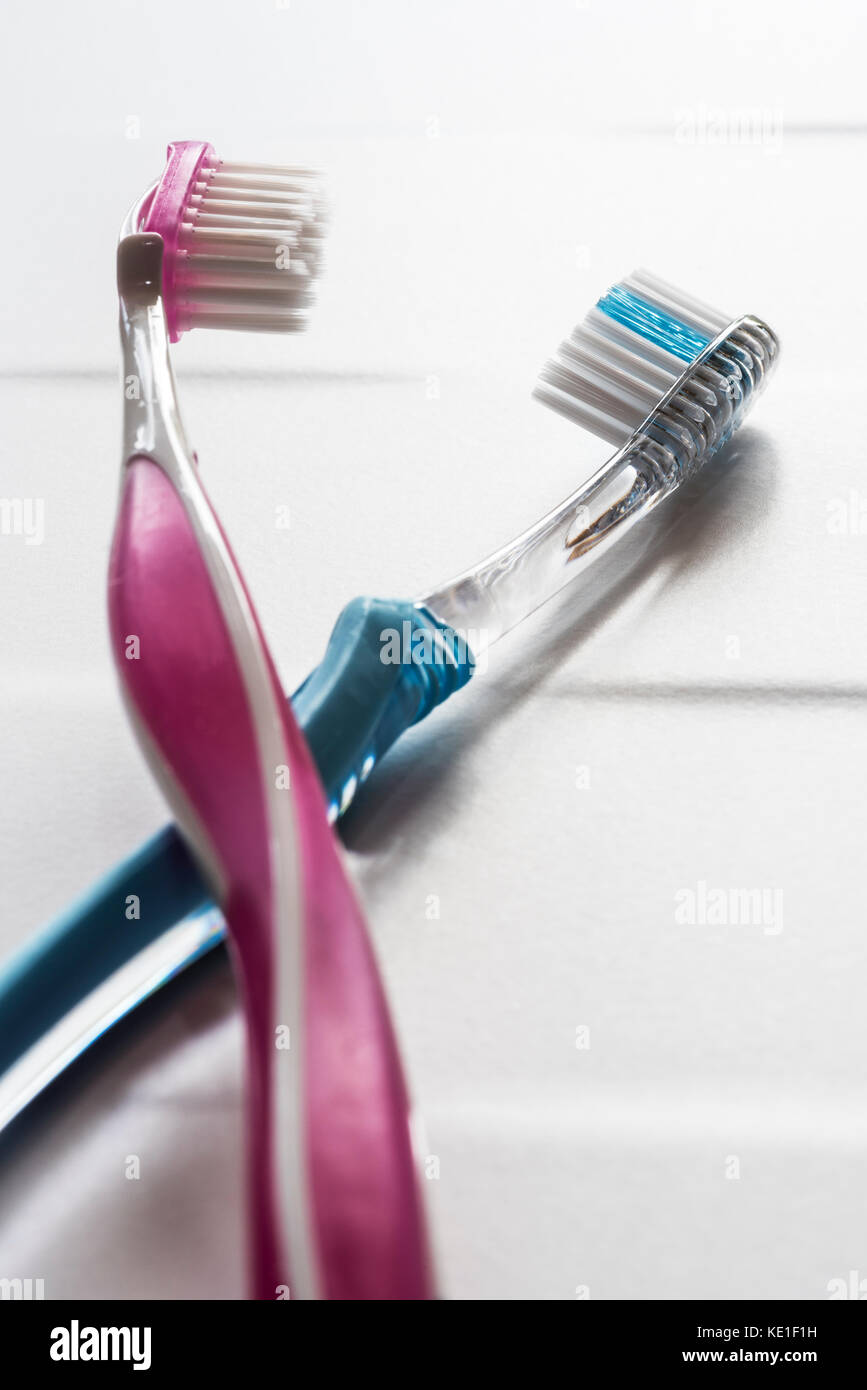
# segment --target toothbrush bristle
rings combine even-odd
[[[206,328],[279,332],[296,331],[306,326],[320,264],[324,225],[323,203],[316,175],[299,168],[218,161],[203,163],[185,201],[178,236],[172,295],[178,333],[201,326]]]
[[[599,300],[541,371],[535,393],[536,397],[614,445],[623,445],[641,425],[682,374],[732,320],[727,316],[646,271],[637,271],[611,289]]]

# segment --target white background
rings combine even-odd
[[[120,406],[112,261],[124,210],[159,172],[168,139],[208,138],[226,158],[307,162],[326,171],[333,212],[326,276],[310,333],[292,341],[191,334],[174,353],[187,427],[254,594],[288,690],[317,662],[339,607],[356,593],[413,597],[485,554],[560,500],[605,457],[605,447],[528,399],[537,368],[608,283],[642,264],[729,312],[763,315],[783,338],[784,364],[734,449],[686,496],[668,503],[588,578],[492,653],[488,671],[391,753],[346,826],[349,855],[386,976],[411,1081],[442,1176],[428,1185],[445,1295],[456,1298],[636,1298],[826,1298],[829,1280],[867,1269],[867,1062],[864,834],[867,501],[863,441],[865,9],[850,3],[397,3],[108,3],[22,5],[5,16],[1,496],[45,499],[45,543],[0,535],[3,672],[0,693],[0,948],[14,947],[165,820],[121,710],[104,632],[105,571],[117,485]],[[214,969],[59,1092],[0,1158],[0,1275],[45,1278],[47,1296],[237,1297],[243,1294],[240,1025],[229,972]],[[783,896],[782,927],[678,925],[675,894],[702,881],[729,890],[763,887]],[[141,1156],[141,1181],[124,1180],[126,1155]],[[290,532],[274,527],[276,506],[290,505]]]

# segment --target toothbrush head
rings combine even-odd
[[[643,270],[610,288],[541,371],[534,396],[611,443],[640,457],[655,474],[654,483],[664,493],[695,472],[722,446],[739,425],[779,359],[779,340],[765,324],[750,315],[734,320]]]
[[[195,327],[276,332],[294,331],[305,328],[321,259],[323,232],[323,206],[316,176],[305,169],[221,161],[209,143],[186,141],[169,144],[163,176],[138,207],[132,231],[157,233],[163,240],[163,299],[170,340],[175,343],[183,332]]]

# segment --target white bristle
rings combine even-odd
[[[223,162],[201,171],[189,197],[179,235],[174,295],[179,330],[197,327],[276,332],[294,331],[305,327],[320,264],[325,215],[316,175],[295,167]]]
[[[631,437],[690,364],[687,360],[594,306],[541,371],[534,396],[613,445],[620,446]],[[627,291],[711,341],[731,322],[730,318],[645,271],[637,271],[614,288]]]

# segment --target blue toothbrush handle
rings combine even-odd
[[[474,665],[471,653],[429,613],[409,602],[356,598],[340,613],[323,660],[292,698],[293,709],[311,749],[334,815],[343,814],[359,785],[398,737],[469,680]],[[179,921],[210,909],[209,892],[176,828],[169,824],[11,957],[0,972],[0,1075],[82,999]],[[138,899],[138,917],[128,915],[132,897]],[[220,932],[211,939],[214,946],[223,938]]]
[[[422,608],[408,602],[360,598],[348,603],[337,620],[324,659],[293,696],[293,709],[315,757],[329,800],[332,818],[343,813],[374,766],[400,735],[468,681],[473,671],[473,657],[451,629],[447,629]]]

